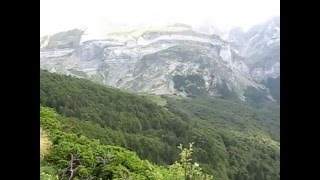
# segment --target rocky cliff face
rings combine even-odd
[[[239,28],[232,29],[229,34],[228,40],[232,48],[236,53],[235,57],[240,55],[249,68],[250,74],[256,81],[260,82],[265,81],[269,78],[277,78],[280,74],[280,17],[276,17],[263,24],[257,25],[251,28],[248,32],[244,32]]]
[[[100,38],[90,39],[88,34],[80,30],[75,30],[59,33],[50,37],[45,37],[40,40],[40,61],[41,68],[54,72],[69,74],[93,80],[103,84],[138,92],[145,92],[157,94],[174,94],[186,96],[190,95],[209,94],[213,96],[224,96],[237,97],[245,101],[245,92],[249,86],[264,92],[265,86],[261,81],[266,77],[275,76],[279,73],[279,62],[277,49],[280,38],[271,33],[273,27],[266,26],[256,27],[256,31],[246,33],[240,32],[238,36],[231,32],[228,39],[230,43],[215,35],[206,35],[196,32],[189,26],[177,24],[159,29],[140,30],[117,33],[110,33]]]

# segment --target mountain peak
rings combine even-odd
[[[229,39],[230,43],[224,40],[218,35],[201,33],[188,25],[176,23],[175,24],[152,26],[146,26],[136,29],[118,26],[105,26],[105,28],[89,28],[84,32],[80,30],[75,30],[63,32],[47,37],[41,41],[42,50],[41,55],[41,67],[50,71],[74,75],[96,81],[103,84],[129,90],[159,94],[199,95],[206,94],[213,96],[222,96],[227,93],[229,97],[237,97],[245,101],[245,93],[250,86],[262,92],[267,87],[261,82],[270,77],[277,77],[279,73],[279,57],[277,40],[272,39],[277,32],[267,26],[257,26],[245,33],[239,28],[233,30],[229,35],[233,35],[233,39]],[[112,30],[104,31],[109,27]]]

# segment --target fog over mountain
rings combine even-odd
[[[40,179],[46,180],[61,179],[103,179],[210,180],[280,180],[280,7],[280,0],[133,0],[41,0],[40,18]]]
[[[280,75],[280,17],[275,17],[263,23],[255,25],[246,32],[237,27],[226,32],[221,31],[213,26],[193,27],[187,24],[177,23],[164,26],[160,25],[141,26],[137,29],[107,23],[92,27],[61,32],[50,36],[44,36],[40,41],[40,49],[41,67],[52,72],[68,74],[90,79],[106,85],[138,92],[144,92],[158,94],[178,94],[182,96],[205,94],[222,97],[230,96],[245,100],[248,89],[254,88],[270,99],[275,99],[269,92],[274,92],[267,87],[267,79],[277,79]]]
[[[42,36],[81,27],[91,27],[105,23],[120,24],[132,27],[138,30],[141,26],[160,25],[164,25],[178,23],[188,24],[194,27],[212,25],[217,28],[227,30],[236,26],[240,26],[246,30],[256,24],[262,23],[271,17],[280,15],[280,0],[226,0],[222,1],[216,0],[188,0],[184,1],[174,0],[139,0],[135,1],[125,0],[112,0],[108,1],[100,0],[45,0],[41,0],[40,6],[40,31]]]

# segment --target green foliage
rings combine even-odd
[[[52,110],[54,109],[45,108],[41,106],[40,109],[40,126],[44,128],[45,129],[49,128],[52,129],[56,129],[61,128],[59,123],[56,121],[57,113]],[[43,118],[44,117],[46,118]]]
[[[118,90],[99,85],[87,80],[74,78],[50,73],[45,71],[41,71],[40,88],[40,102],[42,105],[54,108],[58,113],[68,117],[72,117],[84,121],[89,121],[102,127],[99,131],[95,131],[93,126],[97,126],[88,123],[79,125],[73,127],[81,133],[86,132],[87,136],[100,139],[106,144],[122,146],[137,152],[142,158],[146,158],[160,164],[169,164],[175,161],[178,155],[178,151],[173,147],[177,146],[180,142],[187,143],[187,140],[182,140],[188,133],[190,128],[187,123],[164,108],[161,107],[144,97],[122,92]],[[110,138],[105,137],[104,131],[109,131]],[[142,147],[143,144],[149,144]]]
[[[189,145],[189,149],[185,148],[184,149],[181,143],[179,146],[180,151],[181,149],[180,158],[180,164],[176,164],[176,166],[184,168],[183,169],[185,179],[190,180],[197,179],[208,180],[213,179],[213,177],[208,175],[202,174],[202,169],[200,168],[198,163],[196,163],[192,164],[191,161],[192,161],[191,156],[193,152],[192,145],[193,147],[193,143],[190,143]]]
[[[57,180],[59,179],[57,173],[56,169],[54,167],[43,165],[40,164],[40,179],[43,180]]]
[[[256,176],[256,171],[249,170],[250,164],[257,163],[264,167],[262,171],[266,175],[279,179],[280,149],[280,124],[279,120],[280,116],[279,107],[275,104],[266,106],[263,108],[259,109],[238,103],[214,98],[202,97],[192,98],[194,99],[174,100],[171,98],[167,98],[168,110],[188,120],[190,124],[193,124],[199,134],[198,138],[193,140],[196,144],[194,159],[201,164],[205,172],[209,172],[217,178],[230,179],[244,179]],[[208,167],[203,163],[209,163]],[[266,179],[265,176],[259,179]],[[227,177],[223,176],[227,173]]]
[[[99,139],[100,143],[104,145],[121,146],[129,150],[136,152],[139,157],[161,165],[168,165],[178,161],[179,151],[176,147],[181,143],[186,145],[190,142],[195,142],[193,151],[193,160],[199,163],[205,173],[211,174],[218,179],[249,179],[248,177],[255,179],[267,179],[271,176],[278,180],[280,175],[279,170],[280,155],[279,151],[280,141],[279,105],[275,104],[263,104],[260,109],[247,106],[242,103],[208,97],[180,98],[169,96],[160,96],[168,102],[164,107],[159,106],[147,98],[98,85],[87,80],[74,78],[41,71],[40,92],[40,100],[41,104],[55,109],[61,116],[57,116],[58,122],[63,123],[55,125],[57,130],[62,130],[66,133],[76,134],[76,137],[72,136],[67,138],[79,138],[85,136],[91,139]],[[171,166],[177,170],[161,173],[157,171],[147,176],[156,179],[174,179],[182,172],[178,171],[183,165],[175,164]],[[140,174],[133,171],[126,166],[130,173],[121,170],[117,177],[128,176],[143,179]],[[55,124],[49,120],[41,120],[43,124]],[[108,169],[101,168],[100,173],[109,173]],[[88,170],[80,169],[84,175],[92,172]],[[54,137],[64,137],[57,131]],[[79,150],[86,149],[80,145]],[[124,169],[121,165],[116,169]],[[252,164],[260,164],[256,167]]]
[[[47,122],[48,118],[50,122],[56,122],[46,126],[46,127],[51,135],[51,139],[53,143],[53,147],[50,151],[44,158],[40,164],[40,173],[41,179],[48,180],[54,180],[59,178],[66,179],[72,177],[76,179],[134,179],[138,180],[143,179],[163,180],[172,179],[183,179],[184,175],[180,171],[179,176],[172,177],[173,171],[177,172],[175,166],[168,168],[155,165],[145,160],[139,159],[135,153],[120,147],[102,145],[98,140],[90,139],[85,136],[67,132],[62,129],[51,128],[50,125],[54,125],[58,124],[64,126],[57,119],[57,117],[53,118],[52,114],[56,114],[52,109],[41,107],[41,120]],[[202,176],[201,169],[198,168],[196,172]],[[75,170],[73,176],[70,174],[71,170]],[[72,161],[73,157],[77,157],[77,161]],[[69,164],[73,164],[72,168]]]
[[[197,75],[187,75],[189,76],[174,75],[172,79],[174,83],[174,88],[180,91],[185,91],[187,94],[192,95],[200,95],[205,94],[205,82],[203,78],[201,76]]]
[[[253,87],[248,87],[243,95],[247,98],[245,99],[247,104],[256,107],[261,107],[265,104],[269,102],[269,101],[266,95],[267,94],[264,90],[260,89],[257,89]]]
[[[231,90],[230,90],[225,82],[221,83],[223,84],[218,84],[217,88],[220,95],[222,99],[238,99],[237,95]]]
[[[144,97],[153,102],[157,104],[157,105],[164,106],[165,106],[167,102],[166,101],[166,100],[162,98],[158,95],[143,94],[141,94],[143,98]]]

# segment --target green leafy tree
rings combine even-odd
[[[181,150],[180,157],[180,165],[183,169],[184,179],[187,180],[209,180],[213,179],[213,177],[209,175],[203,174],[202,170],[197,162],[193,163],[192,164],[192,160],[191,156],[193,152],[193,143],[189,143],[189,148],[183,148],[182,144],[181,144],[177,147]]]

